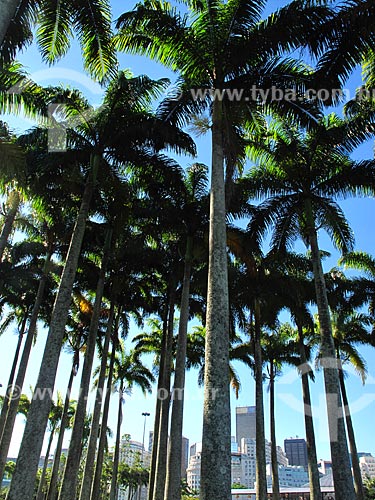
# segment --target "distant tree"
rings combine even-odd
[[[233,484],[232,482],[231,488],[234,489],[247,489],[247,486],[244,485],[240,483],[236,482],[234,482]]]
[[[375,498],[375,478],[372,479],[368,478],[364,480],[364,488],[365,500],[374,500]]]

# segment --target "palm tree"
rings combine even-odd
[[[79,467],[82,449],[82,440],[84,428],[84,424],[91,374],[95,351],[96,342],[99,328],[100,318],[102,314],[102,302],[105,284],[105,280],[110,254],[112,231],[107,229],[106,232],[101,262],[95,294],[95,300],[93,306],[86,301],[91,313],[90,323],[86,346],[83,369],[81,378],[80,389],[69,448],[59,498],[63,499],[72,498],[72,500],[76,498],[76,493]]]
[[[109,73],[113,73],[116,63],[116,59],[111,40],[111,17],[110,2],[106,0],[98,0],[91,2],[84,0],[73,2],[51,4],[47,1],[34,2],[29,0],[22,2],[18,0],[4,0],[0,7],[0,33],[1,59],[7,61],[15,58],[16,51],[31,42],[33,30],[36,26],[36,38],[43,60],[50,64],[55,62],[67,53],[72,37],[76,35],[80,43],[85,67],[94,77],[102,80]]]
[[[354,162],[347,155],[352,150],[353,142],[348,124],[334,115],[330,115],[321,121],[319,127],[309,132],[304,132],[289,124],[278,124],[279,130],[266,146],[259,145],[263,156],[258,157],[259,166],[255,167],[249,175],[252,194],[261,197],[267,197],[258,208],[258,229],[266,224],[273,227],[273,238],[271,243],[274,248],[285,248],[300,236],[310,249],[321,332],[321,349],[327,404],[334,481],[337,499],[354,499],[354,490],[352,482],[340,393],[338,369],[336,365],[336,354],[332,334],[329,308],[318,240],[318,231],[321,227],[326,230],[339,250],[344,253],[351,249],[353,244],[353,235],[343,213],[334,199],[373,192],[374,185],[373,181],[374,161]]]
[[[143,323],[143,317],[158,308],[160,302],[151,298],[159,286],[158,279],[154,278],[161,272],[157,268],[158,258],[154,259],[160,252],[150,249],[147,244],[150,236],[147,231],[139,233],[138,221],[135,209],[131,215],[131,220],[127,214],[121,223],[121,218],[115,222],[118,229],[114,247],[112,251],[111,267],[112,267],[109,283],[111,301],[116,300],[122,306],[118,308],[116,323],[112,337],[112,351],[105,398],[101,428],[105,428],[108,413],[114,357],[117,346],[117,339],[119,331],[119,323],[122,327],[122,336],[126,336],[128,332],[128,316],[131,312],[138,320],[139,324]],[[95,500],[100,494],[100,481],[104,452],[104,436],[101,431],[100,435],[94,481],[91,490],[91,499]],[[97,437],[95,433],[95,408],[94,410],[89,446],[86,458],[85,475],[89,476],[89,461],[90,444],[95,451]],[[87,494],[88,489],[87,485],[92,479],[87,476],[85,492],[81,488],[81,496]],[[118,206],[115,210],[117,217],[121,208],[126,215],[127,210]],[[101,364],[103,368],[104,347],[103,347]],[[152,214],[156,213],[151,209]],[[100,383],[99,375],[98,388]]]
[[[314,380],[313,370],[309,364],[313,348],[318,344],[319,338],[314,329],[314,321],[309,307],[314,301],[315,292],[312,277],[312,270],[311,261],[307,256],[288,252],[279,254],[283,274],[288,281],[287,289],[289,294],[283,298],[284,305],[289,311],[292,319],[296,326],[296,331],[292,333],[298,346],[299,356],[299,363],[298,370],[301,377],[306,440],[310,489],[310,495],[313,500],[320,500],[321,496],[320,481],[318,466],[312,408],[310,392],[309,379]]]
[[[84,348],[87,338],[87,328],[85,328],[85,316],[87,316],[87,310],[83,308],[82,302],[76,296],[75,305],[77,305],[77,311],[73,312],[67,326],[68,328],[68,350],[72,352],[72,365],[68,382],[67,387],[58,438],[55,450],[52,471],[47,497],[48,500],[56,500],[58,478],[60,470],[61,455],[65,431],[71,424],[71,420],[74,415],[75,407],[72,412],[71,392],[74,379],[78,372],[80,361],[80,352]]]
[[[45,296],[45,292],[51,267],[51,262],[54,246],[51,241],[47,241],[44,246],[42,246],[45,257],[42,265],[42,269],[36,271],[36,275],[39,280],[36,292],[34,303],[32,307],[28,324],[28,330],[17,373],[14,386],[17,391],[22,389],[24,382],[29,359],[34,339],[36,334],[37,322],[42,304]],[[10,396],[7,405],[3,406],[0,419],[1,423],[0,474],[3,472],[6,462],[15,422],[19,402],[17,397],[14,398]],[[23,246],[24,242],[19,246]]]
[[[274,252],[270,252],[266,255],[263,254],[258,236],[253,237],[251,230],[245,231],[238,229],[230,228],[227,235],[228,247],[237,260],[237,266],[241,268],[236,286],[237,290],[235,298],[232,302],[232,307],[236,307],[240,311],[239,315],[244,316],[240,321],[242,327],[250,337],[250,344],[254,359],[253,368],[255,383],[256,425],[257,438],[256,443],[256,489],[258,498],[266,498],[267,494],[265,435],[263,389],[263,370],[264,364],[262,348],[263,327],[275,328],[278,314],[287,302],[288,280],[284,269],[289,260],[285,254],[279,255]]]
[[[167,299],[165,307],[165,316],[163,319],[163,327],[162,348],[160,361],[161,365],[158,382],[158,394],[156,406],[156,418],[158,422],[154,427],[158,426],[157,441],[154,436],[153,450],[156,447],[156,457],[153,483],[151,483],[152,477],[152,468],[150,475],[150,484],[152,484],[152,490],[150,487],[149,496],[152,492],[153,500],[163,500],[166,476],[168,443],[169,413],[171,392],[170,392],[173,357],[174,323],[174,317],[176,297],[176,283],[175,272],[173,263],[171,267],[170,274],[168,278],[168,284]]]
[[[182,208],[184,216],[183,220],[186,226],[186,248],[184,260],[184,271],[182,283],[179,325],[177,340],[177,345],[175,365],[174,382],[172,393],[172,409],[169,444],[165,492],[164,500],[173,500],[181,496],[181,471],[183,415],[187,343],[187,333],[189,317],[189,307],[190,285],[193,264],[194,244],[199,232],[202,232],[202,227],[206,218],[202,213],[204,205],[201,201],[207,197],[207,169],[205,165],[195,164],[188,169],[185,182],[186,188],[185,198]]]
[[[2,229],[0,236],[0,261],[2,258],[10,235],[13,228],[13,225],[21,204],[21,196],[18,190],[13,190],[8,194],[6,202],[2,208],[6,210],[4,223]]]
[[[112,192],[113,200],[109,201],[104,214],[109,224],[113,229],[110,265],[111,270],[107,283],[107,287],[110,291],[110,303],[111,303],[104,342],[100,352],[101,362],[91,426],[90,438],[88,444],[85,463],[85,467],[80,496],[81,500],[89,499],[92,487],[96,447],[99,433],[100,416],[106,372],[109,347],[112,334],[113,324],[116,311],[116,305],[120,295],[128,293],[129,298],[134,299],[130,310],[125,310],[126,303],[122,300],[123,323],[127,323],[127,313],[145,306],[145,300],[141,304],[137,297],[138,284],[131,290],[127,283],[136,275],[141,263],[140,254],[142,249],[138,247],[137,263],[133,261],[130,257],[128,248],[144,243],[139,235],[135,236],[132,224],[137,222],[136,210],[130,212],[128,206],[124,206],[119,200],[128,199],[128,203],[136,203],[136,197],[129,185],[121,184],[113,188],[117,192]],[[120,267],[126,261],[127,279],[121,279]],[[127,334],[127,328],[122,331]]]
[[[233,0],[229,2],[214,0],[199,2],[187,0],[188,14],[180,13],[168,3],[158,0],[137,5],[134,11],[123,14],[116,25],[120,28],[116,45],[122,50],[150,56],[180,74],[178,99],[166,99],[160,110],[167,119],[182,124],[192,119],[192,115],[208,111],[211,119],[212,149],[209,261],[207,316],[207,338],[203,433],[201,496],[203,500],[230,499],[230,413],[229,390],[226,377],[229,359],[229,315],[226,244],[224,166],[228,180],[243,153],[242,126],[251,124],[258,107],[257,99],[250,99],[251,88],[269,89],[274,85],[282,90],[300,78],[306,71],[296,62],[282,60],[277,56],[284,50],[289,50],[301,44],[305,35],[311,32],[311,27],[322,22],[327,14],[326,8],[294,2],[265,21],[260,23],[261,14],[265,3],[252,0]],[[281,100],[273,103],[279,110],[297,108]],[[232,89],[244,91],[237,100],[233,98]],[[220,422],[221,433],[216,432]],[[217,449],[223,450],[218,457]]]
[[[25,176],[25,158],[20,149],[14,144],[15,138],[8,128],[7,124],[1,121],[0,124],[0,142],[2,149],[3,165],[0,180],[0,191],[1,195],[6,195],[6,200],[2,207],[4,213],[2,214],[4,218],[0,236],[0,262],[3,258],[3,255],[10,236],[14,228],[14,222],[19,211],[22,202],[24,198]]]
[[[2,334],[11,326],[14,321],[16,321],[18,325],[18,338],[15,352],[6,388],[5,403],[2,407],[2,410],[0,416],[0,442],[2,436],[6,419],[6,415],[9,407],[9,403],[12,398],[11,396],[14,388],[13,384],[16,374],[16,370],[19,360],[23,338],[25,334],[29,311],[25,307],[25,294],[22,297],[15,297],[17,302],[12,304],[12,308],[7,315],[0,326],[0,333]],[[11,306],[8,296],[8,307]]]
[[[105,397],[103,408],[103,412],[100,430],[98,449],[96,459],[95,473],[92,481],[91,500],[99,500],[101,493],[101,482],[104,460],[104,455],[106,443],[106,434],[105,430],[107,427],[110,400],[113,387],[113,375],[117,349],[121,349],[121,345],[118,341],[118,332],[121,313],[121,309],[118,310],[116,318],[112,338],[112,350],[110,354]]]
[[[9,0],[2,3],[0,9],[0,39],[2,44],[5,36],[10,24],[16,13],[17,9],[19,5],[19,0]]]
[[[289,324],[282,324],[275,330],[263,336],[262,341],[263,360],[267,365],[267,374],[269,381],[270,405],[270,427],[271,449],[272,483],[272,488],[273,492],[272,496],[273,500],[279,500],[280,496],[278,469],[275,420],[275,378],[281,374],[282,364],[298,365],[300,360],[297,354],[297,345],[293,338],[291,328]]]
[[[124,401],[124,395],[131,393],[131,389],[136,386],[140,388],[144,394],[151,393],[152,388],[152,384],[155,380],[152,374],[140,361],[138,357],[133,350],[126,355],[124,347],[115,360],[114,385],[119,395],[118,408],[117,428],[114,455],[113,464],[113,469],[110,494],[110,500],[116,500],[117,496],[118,469],[119,465],[119,455],[122,419],[122,405]]]
[[[309,379],[314,380],[314,375],[311,367],[309,364],[312,348],[318,344],[319,339],[314,328],[314,322],[309,307],[310,303],[313,302],[314,293],[312,281],[308,279],[308,273],[310,272],[311,264],[309,260],[304,257],[300,266],[292,269],[291,274],[292,282],[289,288],[291,301],[287,305],[296,326],[296,332],[295,336],[299,347],[300,365],[300,372],[301,378],[307,450],[310,493],[312,500],[320,500],[321,496],[321,492],[316,447]]]
[[[354,306],[357,307],[362,305],[362,303],[367,304],[369,312],[374,318],[375,314],[375,258],[366,252],[354,251],[346,254],[340,259],[339,263],[347,268],[360,270],[364,273],[364,277],[357,282],[359,286],[355,288],[355,292],[352,296],[352,301],[359,296],[360,304],[356,301]]]
[[[374,82],[374,63],[373,42],[375,33],[373,20],[375,16],[374,4],[369,0],[345,0],[336,11],[334,16],[329,17],[316,33],[312,45],[314,53],[321,57],[317,67],[317,78],[331,79],[333,83],[332,88],[337,88],[337,82],[344,83],[358,64],[363,66],[366,82],[371,89]]]
[[[93,476],[96,446],[99,433],[100,423],[100,413],[107,365],[107,359],[112,332],[115,312],[115,305],[112,300],[109,313],[106,332],[105,332],[103,348],[101,354],[101,362],[94,409],[91,423],[90,436],[86,454],[84,474],[81,486],[80,496],[81,500],[90,497]]]
[[[352,464],[356,496],[358,500],[364,500],[364,494],[362,478],[359,463],[354,431],[346,388],[343,366],[348,363],[352,365],[361,378],[364,384],[367,374],[367,369],[365,361],[355,346],[368,345],[374,346],[374,333],[369,333],[368,329],[372,322],[370,316],[362,313],[349,312],[340,309],[331,312],[332,322],[332,330],[336,351],[337,358],[340,364],[340,369],[339,374],[341,394],[345,413],[345,417]]]
[[[142,165],[152,163],[156,169],[165,167],[166,162],[154,151],[169,147],[178,151],[188,151],[193,154],[195,150],[190,138],[176,127],[164,124],[148,111],[153,98],[165,85],[165,81],[154,82],[145,77],[128,79],[124,73],[120,73],[108,88],[104,101],[104,107],[93,115],[92,121],[85,121],[73,135],[72,150],[82,150],[83,166],[86,173],[86,181],[80,207],[60,283],[51,318],[47,342],[35,390],[53,390],[61,346],[63,340],[67,315],[71,299],[71,294],[92,197],[97,185],[98,176],[103,175],[103,179],[116,177],[108,168],[111,161],[115,161],[121,164]],[[15,497],[19,500],[30,500],[40,452],[42,444],[42,435],[36,431],[46,427],[51,399],[49,394],[43,398],[34,398],[29,414],[18,459],[9,492],[9,498]],[[77,99],[70,108],[73,115],[79,116],[90,108],[81,100]],[[74,495],[76,490],[72,489],[66,495]],[[156,129],[161,136],[155,135]],[[130,94],[134,99],[129,99]]]
[[[230,360],[228,378],[229,384],[235,394],[237,399],[241,388],[241,382],[239,378],[233,362],[241,362],[252,369],[255,368],[251,358],[251,347],[249,343],[243,342],[240,336],[234,335],[231,339],[231,343],[229,356]],[[188,333],[187,346],[187,368],[198,368],[198,385],[203,387],[204,381],[204,365],[205,357],[204,355],[206,328],[202,326],[194,326],[192,332]]]
[[[48,421],[48,429],[50,433],[41,476],[39,482],[36,500],[42,500],[45,498],[46,476],[47,469],[53,440],[54,436],[59,424],[62,420],[63,413],[64,407],[63,401],[60,393],[58,391],[56,403],[53,401]]]

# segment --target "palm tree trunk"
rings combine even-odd
[[[263,391],[263,365],[261,345],[260,312],[259,302],[257,300],[255,304],[254,315],[255,322],[254,349],[255,373],[255,379],[256,419],[256,496],[257,500],[267,500],[267,488],[266,465],[265,438],[264,410]]]
[[[223,109],[222,102],[216,98],[213,102],[212,119],[212,163],[210,205],[209,260],[206,325],[203,432],[202,439],[201,490],[200,496],[201,500],[231,500],[231,430],[230,411],[229,374],[229,309],[227,263],[226,240],[226,218],[224,176],[223,130]]]
[[[25,333],[27,318],[27,312],[23,318],[20,331],[19,331],[17,344],[9,377],[8,382],[6,389],[6,393],[4,398],[0,416],[0,444],[3,432],[11,399],[14,388],[13,384],[22,344],[23,337]],[[0,464],[1,462],[1,450],[0,452]],[[0,470],[1,472],[1,465]]]
[[[15,396],[20,395],[22,391],[29,359],[31,351],[37,323],[40,307],[42,303],[46,284],[48,276],[48,271],[52,255],[52,251],[47,251],[42,275],[39,282],[38,289],[34,305],[31,314],[27,334],[17,374],[15,384],[17,392],[10,400],[8,404],[8,410],[6,414],[6,418],[2,434],[0,448],[0,478],[4,472],[4,470],[13,432],[15,420],[17,415],[19,403],[19,398]]]
[[[155,480],[153,494],[153,500],[164,500],[168,446],[168,434],[169,420],[170,398],[171,370],[173,358],[173,336],[174,322],[175,300],[175,285],[172,278],[171,290],[169,296],[169,305],[168,322],[166,343],[165,356],[163,370],[163,388],[158,392],[157,397],[161,399],[160,419],[159,428],[156,465],[155,474]]]
[[[41,477],[39,483],[36,499],[37,500],[44,500],[45,494],[44,489],[46,481],[46,474],[48,465],[49,457],[53,440],[55,431],[55,428],[52,428],[49,439],[42,472]]]
[[[65,430],[68,425],[70,398],[73,381],[76,374],[79,361],[77,357],[79,358],[79,350],[74,353],[74,354],[72,367],[68,383],[64,404],[59,433],[58,440],[55,451],[52,471],[50,483],[48,491],[47,500],[55,500],[57,492],[57,486],[60,464],[61,455]]]
[[[96,341],[105,282],[105,277],[109,259],[112,231],[108,231],[103,251],[103,257],[97,285],[94,306],[88,336],[81,379],[80,389],[71,437],[67,459],[65,466],[64,473],[59,499],[62,500],[76,500],[77,494],[78,473],[82,450],[82,440],[84,428],[84,422],[90,385],[91,375],[95,352]]]
[[[20,206],[21,199],[20,195],[18,191],[15,190],[9,195],[8,200],[9,204],[10,204],[8,213],[6,215],[5,220],[0,236],[0,261],[2,260],[5,249],[10,235],[12,230],[14,221]],[[1,13],[2,8],[1,5],[5,2],[0,2],[0,37],[1,33],[3,18],[2,20]]]
[[[187,242],[184,273],[182,288],[178,338],[175,368],[171,422],[169,449],[166,480],[165,500],[181,500],[181,472],[182,450],[183,415],[184,403],[185,378],[186,360],[187,338],[187,332],[189,316],[189,306],[190,284],[192,261],[192,239],[189,235]]]
[[[88,177],[76,223],[74,228],[66,261],[60,283],[51,318],[49,331],[37,382],[28,415],[20,450],[7,499],[12,500],[32,500],[37,469],[43,441],[43,431],[47,425],[61,348],[65,332],[65,327],[69,308],[71,301],[71,294],[75,276],[91,200],[95,185],[96,173],[100,163],[100,157],[95,155],[92,161],[92,169]]]
[[[104,462],[104,454],[106,443],[106,434],[109,411],[109,407],[112,390],[112,382],[116,352],[118,329],[120,314],[120,307],[117,314],[112,342],[112,350],[110,360],[109,371],[107,380],[106,393],[103,409],[102,421],[101,425],[99,441],[94,479],[92,485],[91,500],[99,500],[100,496],[100,492],[103,462]]]
[[[323,367],[328,419],[333,475],[336,500],[354,500],[355,496],[345,429],[344,418],[339,385],[339,374],[334,344],[332,334],[331,322],[326,288],[317,236],[313,218],[309,213],[312,207],[307,207],[308,223],[310,225],[309,238],[313,268],[314,280],[321,333],[321,363]]]
[[[308,469],[311,500],[320,500],[322,499],[320,484],[316,449],[314,425],[313,420],[308,374],[304,370],[301,377],[304,408],[304,415],[306,435],[306,439],[308,462]],[[301,363],[303,367],[307,367],[307,361],[303,339],[302,327],[298,325],[298,335]]]
[[[359,464],[358,455],[355,437],[354,432],[346,389],[344,378],[344,374],[342,370],[339,371],[340,385],[341,391],[345,413],[346,424],[351,455],[354,480],[355,491],[357,500],[365,500],[362,478],[361,472]]]
[[[115,447],[113,464],[113,468],[111,484],[110,495],[110,500],[116,500],[117,496],[117,481],[119,461],[120,443],[121,434],[122,414],[123,392],[123,384],[120,385],[119,391],[118,414],[117,426]]]
[[[276,442],[275,417],[275,373],[273,361],[271,359],[270,366],[270,426],[271,448],[271,456],[272,478],[272,500],[280,500],[279,478],[278,471],[277,451]]]
[[[161,398],[157,397],[156,400],[155,417],[154,421],[153,438],[150,468],[148,496],[148,500],[153,500],[153,495],[156,471],[156,467],[158,447],[159,430],[160,426],[161,404]],[[157,388],[157,396],[163,388],[164,370],[168,330],[168,312],[169,310],[168,305],[169,301],[167,299],[167,304],[163,316],[163,324],[162,345],[163,347],[160,356],[160,364]]]
[[[110,342],[112,331],[115,306],[114,301],[112,301],[107,325],[107,329],[103,349],[99,376],[93,413],[91,424],[90,435],[87,448],[85,466],[80,495],[80,500],[90,500],[90,496],[93,478],[94,468],[96,449],[99,433],[100,420],[104,386],[105,382],[107,365],[107,361]]]
[[[20,0],[4,0],[0,2],[0,45],[2,45],[11,21],[14,17],[20,4]]]

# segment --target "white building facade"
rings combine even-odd
[[[201,459],[202,443],[196,443],[190,447],[190,453],[191,453],[188,467],[186,471],[187,475],[187,483],[190,489],[194,491],[199,491],[200,487],[201,469]]]
[[[121,441],[120,448],[119,461],[127,464],[130,466],[134,465],[137,462],[141,462],[145,468],[150,467],[151,456],[150,452],[144,449],[144,448],[140,442],[130,440],[130,435],[124,435]],[[127,488],[121,488],[120,486],[118,493],[117,500],[128,500],[128,493]],[[143,486],[141,489],[141,500],[147,500],[147,487]]]
[[[278,469],[279,479],[279,486],[289,488],[300,488],[306,485],[309,481],[308,473],[305,470],[303,466],[287,466],[279,465]],[[272,471],[271,464],[267,464],[266,469],[267,479],[267,483],[268,487],[272,487]]]
[[[248,488],[254,488],[256,477],[256,440],[249,438],[242,438],[240,447],[242,458],[242,463],[243,473],[242,484]],[[284,452],[281,447],[277,446],[277,460],[279,465],[284,466],[288,466],[288,460]],[[265,445],[266,459],[266,464],[271,464],[271,442],[266,441]]]
[[[375,458],[372,456],[361,456],[359,460],[361,472],[363,479],[367,478],[371,479],[375,478]]]
[[[256,477],[256,440],[252,438],[241,438],[240,451],[233,451],[233,447],[231,455],[231,469],[232,483],[239,483],[247,488],[254,488]],[[201,443],[196,443],[190,448],[191,454],[187,471],[187,481],[189,488],[195,491],[199,491],[200,487],[201,471],[201,452],[202,450]],[[279,466],[288,466],[288,460],[284,452],[281,447],[277,447],[277,458]],[[267,440],[265,444],[266,454],[266,463],[271,464],[271,445]],[[307,482],[305,480],[302,484]]]

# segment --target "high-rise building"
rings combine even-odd
[[[284,447],[285,453],[288,458],[289,464],[292,466],[303,466],[307,471],[308,465],[307,447],[305,439],[296,437],[297,438],[290,438],[284,440]]]
[[[152,450],[153,442],[153,437],[154,433],[153,431],[149,431],[149,439],[148,450],[151,454]]]
[[[189,441],[186,437],[182,437],[182,447],[181,468],[181,477],[186,480],[186,470],[188,466],[189,460]],[[153,431],[150,431],[149,434],[148,452],[152,454],[153,439],[153,435],[154,435]],[[195,451],[194,453],[190,453],[192,454],[195,455]]]
[[[252,439],[256,439],[256,421],[255,406],[247,406],[245,407],[236,407],[236,440],[239,446],[242,438]]]
[[[191,453],[187,473],[187,481],[189,488],[195,491],[199,491],[201,478],[201,457],[202,443],[196,443],[189,448]],[[253,486],[255,478],[255,458],[254,461],[254,478],[250,484],[247,483],[248,475],[247,473],[245,477],[245,467],[247,469],[245,463],[247,457],[237,450],[231,452],[231,483],[238,483],[248,487]]]
[[[199,491],[200,487],[201,471],[201,457],[202,443],[194,443],[190,448],[190,453],[189,464],[187,470],[187,483],[190,489],[194,491]]]
[[[186,479],[186,471],[188,467],[189,461],[189,441],[186,437],[182,437],[182,447],[181,468],[181,477],[182,479]]]
[[[375,476],[375,459],[370,453],[370,456],[366,455],[360,457],[360,467],[363,480],[364,479],[373,479]]]
[[[119,455],[120,462],[125,463],[131,466],[137,463],[141,462],[142,465],[147,468],[150,466],[151,458],[151,454],[145,450],[144,446],[139,442],[131,440],[131,436],[129,434],[125,434],[121,439],[120,448],[120,457]],[[126,500],[128,497],[128,489],[120,486],[117,497],[117,500]],[[146,500],[147,496],[147,487],[142,485],[140,493],[140,500]]]

